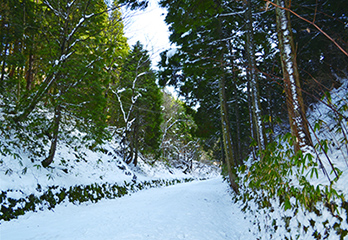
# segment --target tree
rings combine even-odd
[[[118,99],[121,112],[121,117],[117,122],[118,127],[122,127],[121,134],[123,146],[123,156],[125,161],[129,164],[137,165],[138,152],[145,154],[150,154],[157,157],[160,143],[161,133],[160,127],[162,120],[161,110],[162,94],[159,88],[156,84],[156,78],[151,66],[151,62],[147,51],[143,47],[139,41],[133,47],[121,69],[120,80],[117,85],[118,91],[114,91]]]
[[[217,3],[213,1],[195,2],[197,1],[162,1],[161,4],[168,8],[168,14],[166,20],[172,30],[171,41],[180,46],[180,50],[168,59],[164,52],[161,67],[165,68],[170,64],[174,64],[169,71],[164,71],[162,75],[162,83],[168,82],[166,79],[170,79],[169,82],[175,84],[177,83],[182,84],[180,90],[187,100],[192,101],[193,103],[201,101],[211,94],[217,96],[215,104],[220,110],[220,123],[226,162],[231,184],[236,192],[237,190],[233,169],[237,164],[234,158],[232,136],[228,106],[228,97],[226,94],[226,81],[230,68],[225,60],[228,53],[228,45],[225,39],[226,33],[221,17],[213,17],[221,13],[221,3]],[[174,61],[169,60],[173,57]]]
[[[285,11],[284,7],[290,7],[288,1],[284,0],[277,0],[276,4],[280,7],[276,7],[276,14],[277,18],[276,20],[278,32],[279,46],[280,51],[284,84],[284,89],[286,96],[287,106],[292,135],[295,137],[296,141],[294,147],[295,151],[302,150],[311,144],[310,136],[305,114],[305,110],[302,95],[299,76],[296,59],[295,50],[293,39],[291,32],[292,32],[289,12]]]
[[[1,93],[4,97],[4,108],[8,114],[6,119],[11,125],[11,129],[16,129],[17,138],[22,141],[21,145],[33,151],[33,156],[40,157],[46,154],[43,145],[50,141],[51,145],[48,155],[42,163],[45,167],[50,165],[54,159],[55,151],[59,139],[67,140],[72,137],[71,132],[77,130],[84,133],[83,142],[92,148],[102,142],[109,137],[106,128],[106,94],[111,79],[107,73],[112,68],[117,68],[114,64],[120,64],[120,59],[129,51],[123,32],[123,26],[120,19],[120,12],[116,4],[108,9],[103,0],[83,1],[29,1],[2,1],[1,18]],[[36,149],[41,149],[40,154],[36,154]]]
[[[34,53],[39,55],[40,38],[37,29],[41,29],[41,15],[40,13],[41,9],[40,5],[33,1],[27,0],[22,1],[1,1],[0,20],[1,20],[0,29],[0,60],[1,64],[0,87],[0,91],[2,91],[6,88],[16,92],[16,101],[20,100],[26,90],[30,90],[33,84],[35,68],[34,63],[35,60]]]
[[[169,93],[163,92],[163,116],[164,120],[161,125],[162,133],[163,133],[160,147],[161,151],[161,158],[172,166],[178,168],[184,169],[185,173],[192,170],[193,160],[199,161],[203,151],[199,143],[199,139],[194,134],[197,127],[191,115],[195,111],[179,100],[175,100]]]
[[[251,105],[251,111],[252,121],[250,121],[252,125],[251,130],[252,137],[256,136],[255,137],[259,150],[264,149],[266,142],[264,126],[262,119],[261,113],[261,109],[259,87],[259,80],[257,68],[256,63],[255,48],[253,24],[252,9],[252,0],[247,0],[246,3],[246,36],[247,41],[246,42],[246,51],[247,59],[249,64],[247,67],[248,80],[250,88],[251,100],[252,104]]]
[[[25,109],[23,114],[18,118],[21,119],[31,112],[35,106],[35,102],[40,100],[40,95],[49,90],[52,94],[48,95],[51,102],[54,108],[54,113],[50,132],[52,132],[51,143],[51,147],[47,158],[41,162],[45,168],[53,162],[60,129],[62,129],[62,118],[64,114],[71,114],[76,117],[74,121],[76,127],[86,133],[89,139],[93,138],[96,143],[100,143],[106,136],[105,127],[105,117],[102,113],[105,103],[103,96],[103,87],[107,84],[103,75],[104,60],[103,51],[107,46],[103,45],[103,37],[101,34],[108,24],[108,19],[105,2],[96,0],[97,1],[88,3],[80,2],[65,5],[46,1],[45,3],[50,11],[46,15],[47,23],[51,26],[55,23],[57,27],[49,30],[53,31],[57,31],[57,38],[51,38],[50,41],[51,52],[54,59],[58,59],[53,64],[53,72],[41,85]],[[89,122],[81,121],[79,119],[89,120]],[[83,25],[85,21],[89,24]]]

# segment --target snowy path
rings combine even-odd
[[[122,198],[111,200],[104,200],[96,204],[59,206],[52,211],[46,211],[34,213],[28,213],[16,220],[0,224],[0,240],[20,239],[51,240],[57,239],[61,240],[76,239],[106,240],[110,239],[121,240],[128,239],[133,240],[152,239],[164,240],[191,239],[189,240],[252,239],[247,229],[250,223],[246,221],[237,206],[232,203],[231,198],[227,192],[227,185],[219,178],[200,182],[194,182],[167,187],[144,190]]]

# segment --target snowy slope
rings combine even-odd
[[[17,159],[10,155],[5,156],[1,156],[0,167],[0,192],[10,190],[11,197],[16,198],[27,196],[31,194],[39,194],[38,185],[40,189],[44,190],[51,186],[57,186],[67,188],[71,186],[82,185],[110,183],[115,183],[120,185],[135,180],[139,182],[144,181],[158,179],[206,178],[213,177],[219,175],[219,169],[200,164],[195,162],[193,170],[190,174],[185,174],[178,169],[171,168],[158,161],[151,166],[143,159],[139,159],[138,167],[131,167],[124,163],[116,151],[120,148],[116,138],[112,141],[108,142],[101,146],[102,151],[93,151],[82,145],[67,145],[63,141],[58,145],[55,159],[48,169],[41,167],[40,159],[33,162],[30,158],[30,153],[23,150],[14,149],[13,152],[16,152],[21,158]],[[0,141],[4,140],[0,136]]]
[[[141,191],[129,196],[112,200],[104,200],[96,204],[59,206],[52,211],[29,213],[9,222],[3,222],[0,226],[1,239],[14,240],[23,240],[27,239],[44,240],[64,239],[103,240],[113,239],[117,240],[128,239],[146,240],[155,239],[161,240],[166,239],[216,240],[223,239],[233,240],[238,239],[253,239],[248,230],[250,223],[244,219],[238,205],[233,205],[227,184],[218,178],[205,181],[199,181],[162,188],[158,188]]]
[[[299,189],[298,193],[296,198],[289,193],[283,192],[276,196],[266,187],[272,184],[264,184],[265,188],[263,190],[257,189],[251,191],[247,184],[241,188],[241,195],[245,198],[241,202],[245,210],[246,216],[253,224],[251,230],[257,239],[304,239],[308,240],[327,239],[331,240],[348,239],[348,147],[347,143],[348,129],[348,113],[347,109],[348,97],[348,79],[342,79],[340,87],[331,91],[326,98],[312,105],[308,114],[308,119],[311,130],[312,138],[314,145],[318,145],[317,150],[318,156],[314,159],[323,165],[327,173],[325,175],[322,168],[318,167],[308,167],[301,172],[297,166],[293,165],[291,170],[278,184],[278,186],[285,186],[288,182],[293,189]],[[309,199],[309,196],[314,196],[315,191],[306,192],[309,185],[314,187],[312,189],[320,189],[320,198]],[[286,210],[284,200],[281,201],[288,193],[291,197],[290,202],[291,208]],[[308,199],[311,205],[311,211],[301,205],[299,199]],[[308,181],[308,185],[300,184],[300,180],[302,176]],[[284,152],[288,150],[289,145],[284,141],[280,143],[284,146]],[[242,178],[246,179],[250,172],[240,172]],[[325,155],[319,145],[319,141],[323,147],[327,146],[327,152]],[[333,167],[337,168],[339,178],[335,179]],[[318,176],[309,172],[315,168],[318,170]],[[318,199],[330,198],[329,203]],[[262,167],[268,171],[269,167],[264,164]],[[343,198],[335,196],[340,194]],[[289,161],[284,154],[286,160],[283,162]],[[278,154],[273,152],[274,157]]]

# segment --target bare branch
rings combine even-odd
[[[265,0],[267,3],[272,5],[278,8],[288,11],[304,21],[305,21],[312,25],[325,36],[337,46],[340,50],[342,52],[348,57],[348,53],[333,39],[318,26],[313,22],[309,21],[309,20],[302,17],[298,14],[290,9],[285,7],[282,7],[268,0]]]

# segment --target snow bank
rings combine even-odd
[[[242,183],[241,194],[239,201],[247,216],[253,224],[251,230],[258,239],[330,239],[334,240],[347,238],[348,234],[348,168],[347,125],[348,114],[347,110],[348,96],[348,80],[343,80],[340,88],[332,90],[322,101],[312,105],[308,116],[313,142],[319,155],[313,158],[312,164],[307,164],[311,160],[305,159],[306,164],[292,165],[290,172],[291,161],[304,161],[295,158],[288,159],[287,149],[292,148],[284,139],[279,143],[284,149],[280,150],[278,145],[270,154],[267,159],[261,160],[261,168],[269,172],[265,178],[268,183],[263,183],[265,187],[261,190],[257,188],[252,189],[250,185],[257,185],[258,179],[252,178],[253,174],[249,164],[248,171],[240,173],[240,177],[247,181]],[[318,174],[312,174],[315,167]],[[334,170],[338,173],[339,178],[337,179]],[[328,174],[324,173],[321,163]],[[284,173],[279,175],[278,171]],[[326,155],[323,150],[326,149]],[[269,166],[273,166],[272,170]]]
[[[2,206],[0,215],[6,219],[10,219],[19,214],[24,214],[24,211],[51,208],[62,202],[71,201],[81,202],[88,201],[98,201],[102,198],[112,198],[121,196],[128,193],[151,187],[157,187],[163,185],[169,185],[180,182],[196,179],[215,177],[219,175],[219,169],[196,163],[192,172],[185,175],[182,171],[166,166],[159,161],[151,165],[144,160],[144,158],[140,158],[136,167],[125,164],[122,160],[118,153],[120,148],[116,138],[112,141],[108,142],[101,146],[98,151],[94,151],[82,145],[78,146],[69,145],[63,142],[58,145],[54,162],[47,168],[42,167],[40,161],[33,161],[29,153],[23,150],[19,150],[13,149],[13,153],[18,154],[19,158],[14,155],[1,156],[0,167],[0,198]],[[16,211],[15,215],[12,211]]]

